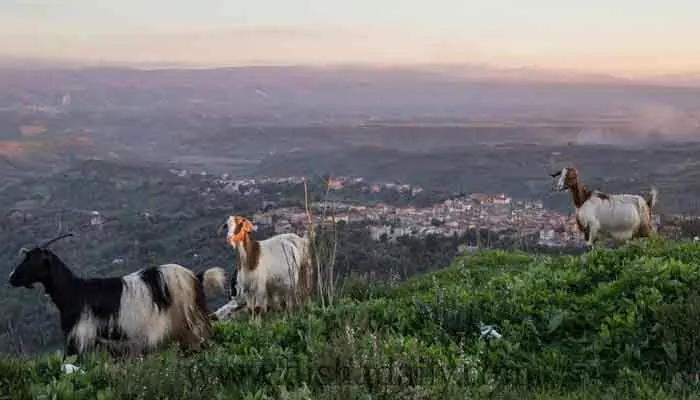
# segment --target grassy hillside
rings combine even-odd
[[[3,358],[0,362],[0,398],[151,399],[251,399],[276,398],[289,399],[502,398],[635,399],[697,398],[699,386],[686,378],[698,369],[700,354],[700,298],[697,293],[700,282],[700,245],[684,242],[640,241],[615,250],[598,250],[583,256],[540,256],[491,250],[456,258],[451,266],[395,286],[347,285],[336,306],[324,310],[315,305],[298,314],[268,319],[259,327],[241,321],[218,323],[213,348],[189,358],[171,349],[141,360],[118,362],[95,356],[79,363],[87,373],[61,374],[59,354],[26,360]],[[496,324],[502,338],[482,339],[477,324]]]

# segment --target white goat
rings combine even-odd
[[[312,273],[310,253],[310,239],[292,233],[280,234],[258,242],[250,235],[254,228],[252,223],[240,216],[229,216],[224,226],[228,227],[227,242],[237,250],[237,277],[234,285],[241,301],[234,299],[216,312],[216,317],[220,319],[230,312],[245,306],[253,317],[258,311],[267,312],[271,305],[279,310],[298,305],[306,299],[310,293],[312,281]]]
[[[630,194],[616,194],[612,195],[597,191],[592,191],[582,184],[576,168],[567,167],[558,172],[551,174],[552,178],[557,178],[556,187],[559,191],[569,190],[572,194],[574,205],[576,209],[576,219],[579,230],[583,232],[587,246],[591,247],[601,234],[605,234],[617,240],[625,241],[633,238],[648,237],[656,235],[656,228],[653,222],[651,211],[657,203],[657,190],[652,186],[650,192],[646,197]]]

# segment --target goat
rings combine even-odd
[[[222,306],[214,312],[209,315],[210,320],[215,321],[228,319],[231,315],[245,307],[245,303],[240,303],[238,283],[237,276],[237,266],[236,266],[231,276],[230,284],[229,288],[230,298],[229,302]]]
[[[176,264],[167,264],[142,269],[122,277],[96,278],[79,278],[47,247],[53,242],[73,234],[67,233],[30,250],[22,249],[23,261],[10,273],[9,282],[13,287],[32,288],[35,283],[42,283],[46,293],[59,310],[66,355],[81,354],[100,348],[106,348],[113,355],[124,352],[140,354],[152,350],[167,341],[175,340],[186,350],[199,351],[212,334],[212,327],[206,316],[206,306],[205,291],[225,291],[225,271],[221,268],[210,268],[197,276],[187,268]]]
[[[556,189],[560,191],[570,190],[576,210],[576,219],[579,230],[584,233],[584,238],[588,247],[592,247],[597,240],[600,234],[606,234],[617,240],[625,241],[634,238],[649,237],[656,234],[656,228],[653,224],[651,210],[656,206],[658,193],[656,188],[652,186],[649,194],[645,196],[629,194],[609,194],[596,190],[591,190],[581,182],[578,172],[575,168],[568,167],[549,175],[553,178],[557,178]]]
[[[293,233],[279,234],[265,240],[257,241],[250,235],[254,229],[253,224],[242,216],[229,216],[226,222],[220,227],[219,232],[225,227],[228,229],[227,242],[236,249],[238,270],[235,285],[242,301],[233,300],[230,304],[224,306],[215,314],[219,317],[236,302],[235,310],[246,307],[253,317],[258,311],[267,312],[270,306],[274,305],[277,310],[285,309],[293,305],[299,305],[310,293],[312,282],[312,273],[310,253],[310,239],[301,237]]]

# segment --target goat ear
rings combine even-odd
[[[559,177],[557,176],[561,175],[561,171],[556,171],[558,172],[552,173],[549,175],[553,178]]]
[[[217,229],[217,235],[219,235],[223,233],[224,229],[228,227],[228,222],[223,222]]]

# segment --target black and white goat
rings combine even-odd
[[[657,202],[657,191],[653,186],[647,196],[643,196],[632,194],[608,194],[595,190],[591,190],[581,182],[578,172],[575,168],[569,167],[551,174],[551,177],[556,179],[556,189],[560,191],[570,191],[576,211],[576,219],[579,230],[583,232],[587,246],[592,247],[600,234],[604,234],[618,240],[624,241],[634,238],[655,236],[656,228],[652,219],[652,210]]]
[[[55,241],[73,235],[69,233],[60,236],[30,250],[22,249],[24,259],[9,276],[11,286],[32,288],[34,283],[41,283],[60,313],[66,355],[80,354],[100,348],[108,350],[113,354],[141,354],[155,349],[166,342],[175,341],[188,350],[200,350],[213,331],[206,310],[205,291],[225,291],[225,271],[221,268],[211,268],[197,276],[187,268],[174,264],[168,264],[143,269],[121,277],[87,279],[78,277],[47,247]]]

